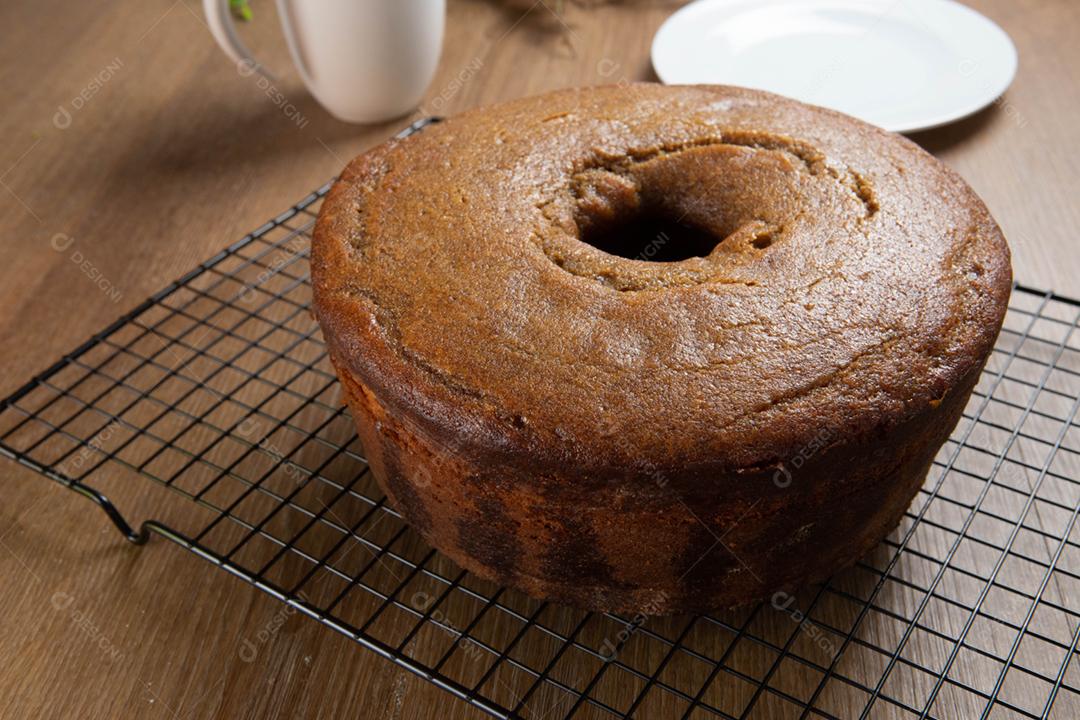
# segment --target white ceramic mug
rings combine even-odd
[[[434,74],[441,51],[445,19],[445,0],[277,0],[278,11],[293,61],[306,86],[317,101],[336,117],[347,122],[370,123],[388,120],[408,113],[418,105]],[[272,79],[272,74],[254,59],[237,35],[227,0],[202,0],[208,25],[216,41],[243,73],[255,70]]]

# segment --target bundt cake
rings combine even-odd
[[[637,84],[561,91],[467,112],[408,137],[378,146],[349,163],[322,206],[311,251],[315,310],[373,473],[390,500],[425,539],[466,569],[537,597],[586,608],[652,614],[708,610],[742,604],[830,574],[866,553],[897,525],[966,404],[1001,327],[1012,282],[1008,247],[986,207],[958,175],[908,140],[852,118],[762,92],[730,87]]]

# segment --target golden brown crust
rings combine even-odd
[[[428,539],[470,569],[549,597],[594,607],[633,609],[647,603],[665,611],[716,607],[830,572],[874,545],[901,515],[935,452],[955,423],[1000,328],[1011,284],[1008,247],[983,204],[956,174],[904,139],[835,113],[755,91],[723,87],[667,87],[643,84],[557,92],[468,113],[354,159],[326,199],[316,229],[312,258],[315,309],[378,479]],[[717,238],[717,248],[704,257],[661,263],[610,256],[578,238],[644,208],[658,209]],[[688,559],[736,522],[748,535],[742,551],[692,567]],[[778,488],[772,477],[806,455],[789,487]],[[697,576],[703,572],[731,575],[723,586]],[[820,529],[836,513],[842,533]],[[800,536],[786,545],[775,541],[789,530]]]

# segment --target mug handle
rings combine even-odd
[[[229,5],[229,0],[203,0],[203,8],[207,24],[218,45],[237,66],[238,70],[244,74],[250,75],[252,71],[256,71],[270,80],[274,80],[273,74],[259,62],[257,62],[238,36]]]

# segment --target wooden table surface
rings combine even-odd
[[[0,395],[6,395],[33,374],[156,290],[326,181],[352,156],[387,137],[408,119],[367,128],[337,123],[312,102],[294,73],[270,2],[255,3],[256,21],[242,31],[257,55],[278,71],[277,94],[238,74],[212,42],[195,0],[121,0],[106,4],[57,0],[17,0],[0,5],[2,87],[10,94],[0,119],[0,202],[5,262],[0,263]],[[90,503],[4,460],[0,536],[0,718],[225,718],[482,717],[481,713],[304,617],[288,617],[284,632],[252,663],[242,662],[236,648],[281,611],[276,601],[169,544],[155,541],[138,550],[123,542]],[[959,171],[984,198],[1011,240],[1016,278],[1024,283],[1079,296],[1080,167],[1072,156],[1080,142],[1080,4],[1069,0],[970,0],[1011,34],[1020,52],[1020,73],[1002,100],[971,118],[913,138]],[[568,3],[561,20],[552,13],[553,0],[450,0],[444,55],[424,107],[442,114],[558,87],[652,78],[648,55],[652,34],[677,3]],[[117,490],[115,499],[134,519],[154,516],[157,498],[132,487]],[[103,657],[101,642],[116,652]]]

